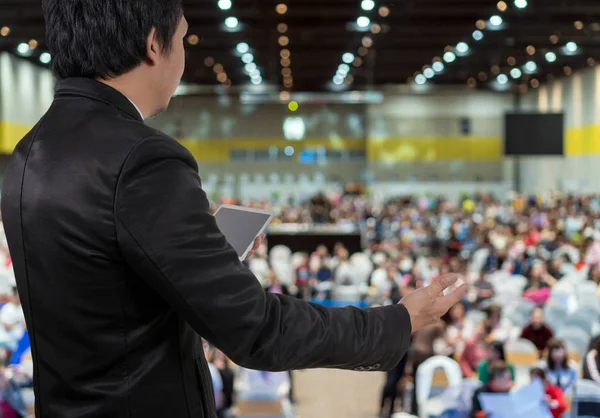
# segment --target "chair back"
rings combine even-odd
[[[430,395],[432,387],[434,387],[434,376],[437,369],[442,369],[446,376],[447,382],[449,386],[458,386],[462,380],[462,372],[459,364],[454,360],[445,356],[435,356],[428,359],[419,366],[416,372],[417,374],[416,385],[415,389],[416,393],[417,402],[420,406],[424,404]]]

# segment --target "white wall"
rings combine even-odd
[[[29,125],[35,124],[49,107],[53,100],[55,83],[52,73],[47,69],[35,65],[23,59],[19,59],[10,53],[0,52],[0,121]]]

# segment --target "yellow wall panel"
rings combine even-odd
[[[24,124],[20,124],[3,121],[0,121],[0,153],[5,154],[11,154],[19,141],[31,130],[32,126]]]
[[[367,156],[369,161],[396,162],[402,161],[423,162],[463,160],[472,161],[483,161],[498,160],[502,158],[502,140],[494,137],[446,137],[424,138],[405,138],[392,138],[370,139],[367,144]]]
[[[578,128],[573,128],[567,129],[565,136],[565,156],[578,156],[600,154],[600,124],[596,124],[594,125],[589,125]]]

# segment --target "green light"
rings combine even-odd
[[[289,110],[293,112],[297,111],[299,107],[298,103],[295,101],[290,101],[288,105]]]

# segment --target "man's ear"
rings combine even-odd
[[[147,58],[150,64],[154,65],[157,61],[160,53],[161,46],[156,36],[156,28],[153,27],[150,32],[147,38],[147,45],[146,43],[147,51]]]

